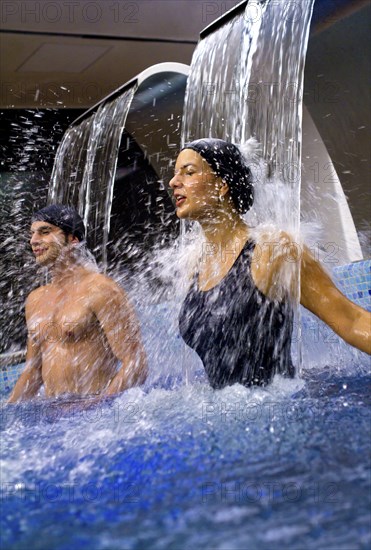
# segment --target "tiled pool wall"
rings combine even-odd
[[[340,266],[333,269],[333,277],[334,281],[340,290],[351,300],[371,312],[371,259]]]
[[[332,272],[333,279],[338,288],[351,300],[371,312],[371,259],[367,260],[359,261],[351,264],[335,267]],[[0,366],[0,393],[7,393],[12,389],[24,367],[24,363],[21,364]],[[153,321],[155,326],[159,327],[164,324],[160,318],[167,315],[167,309],[163,303],[159,309],[157,308]]]
[[[0,372],[0,393],[8,393],[14,386],[24,367],[24,363],[16,365],[2,366]]]

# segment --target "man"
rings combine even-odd
[[[26,319],[28,330],[26,365],[8,401],[15,402],[34,397],[43,384],[46,396],[53,397],[65,394],[92,395],[106,396],[115,394],[146,381],[147,367],[145,353],[141,343],[138,321],[125,293],[113,280],[97,272],[84,257],[84,242],[85,229],[82,219],[73,208],[62,205],[51,205],[37,212],[32,219],[30,243],[38,265],[47,267],[51,275],[51,282],[32,291],[26,300]],[[118,360],[122,363],[118,369]]]

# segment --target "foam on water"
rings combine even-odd
[[[24,544],[31,541],[35,548],[63,548],[83,542],[91,548],[188,548],[194,545],[221,549],[236,546],[268,549],[275,545],[311,548],[327,545],[344,549],[355,537],[370,542],[368,526],[367,454],[370,449],[370,415],[367,399],[368,378],[343,372],[340,377],[333,373],[325,379],[311,374],[306,381],[276,378],[270,387],[262,389],[248,389],[238,385],[214,392],[206,383],[172,389],[130,390],[121,396],[102,405],[80,410],[85,400],[37,402],[3,408],[2,471],[3,537],[9,548],[15,548],[20,536]]]

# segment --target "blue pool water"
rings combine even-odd
[[[72,550],[76,549],[185,550],[192,548],[223,550],[311,550],[356,550],[371,547],[370,482],[371,420],[370,403],[370,358],[346,345],[323,324],[303,310],[302,331],[294,330],[294,339],[302,339],[304,368],[300,378],[293,380],[276,379],[267,389],[247,389],[238,385],[219,391],[212,391],[205,382],[201,362],[190,349],[188,353],[177,336],[177,311],[164,304],[139,312],[150,368],[150,375],[144,389],[131,389],[121,396],[97,406],[86,400],[37,401],[14,406],[1,405],[1,549]],[[369,261],[341,268],[342,290],[352,294],[357,287],[356,301],[369,308]],[[4,369],[3,392],[21,369]],[[360,289],[367,274],[367,293]]]
[[[247,389],[238,385],[214,392],[202,381],[172,389],[130,390],[115,400],[83,410],[83,402],[37,402],[2,408],[1,521],[2,548],[15,549],[175,549],[199,548],[229,550],[290,548],[348,550],[370,547],[370,462],[371,430],[369,396],[368,358],[358,353],[358,365],[339,368],[335,365],[306,369],[303,379],[290,381],[277,378],[268,389]]]
[[[144,388],[130,390],[121,396],[97,406],[88,401],[37,401],[14,406],[1,405],[1,549],[73,550],[77,548],[150,550],[203,548],[207,550],[301,549],[356,550],[371,547],[370,483],[371,417],[370,408],[370,358],[346,345],[323,324],[303,310],[302,331],[294,331],[294,337],[303,339],[303,373],[295,380],[276,379],[267,389],[247,389],[237,385],[220,391],[211,391],[204,378],[202,366],[193,352],[186,352],[176,331],[177,310],[171,311],[167,304],[139,312],[150,366],[150,376]],[[354,300],[369,309],[369,261],[338,268],[337,282],[349,296],[357,290]],[[2,391],[4,399],[21,369],[3,369]]]

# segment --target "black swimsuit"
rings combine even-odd
[[[255,244],[248,240],[229,272],[216,287],[206,291],[200,291],[198,287],[198,273],[194,274],[193,282],[181,308],[179,319],[180,332],[185,342],[198,353],[203,363],[212,388],[220,388],[237,383],[247,386],[256,385],[266,385],[276,373],[292,377],[295,373],[290,353],[293,318],[293,311],[288,303],[271,300],[261,293],[253,282],[250,269],[251,259]]]

